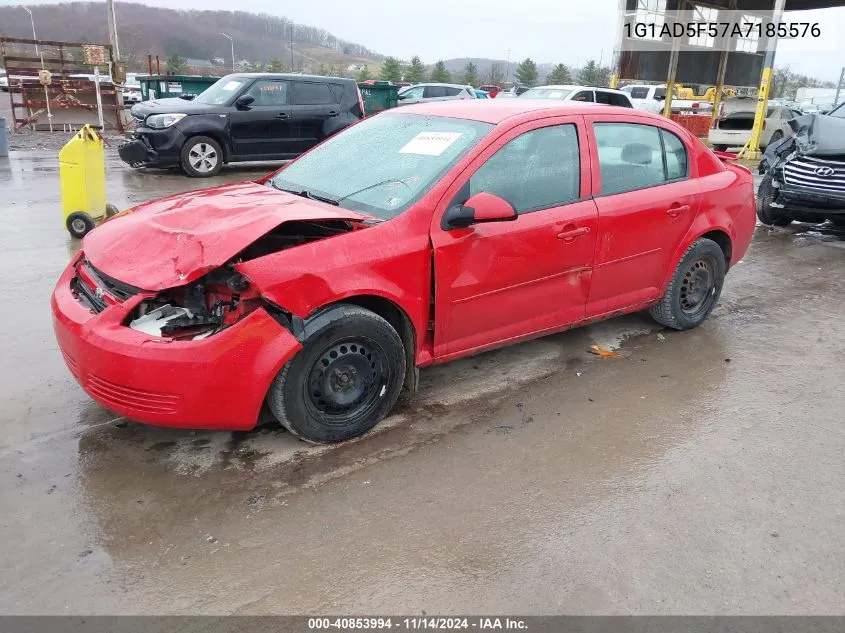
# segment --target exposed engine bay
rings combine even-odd
[[[235,268],[237,264],[291,248],[351,231],[361,227],[359,223],[340,220],[292,221],[281,224],[259,238],[222,266],[207,273],[197,280],[185,285],[173,287],[141,302],[125,323],[128,327],[146,334],[176,340],[197,340],[208,337],[237,322],[262,305],[279,321],[285,323],[290,316],[263,298]],[[94,311],[99,312],[106,308],[109,302],[102,299],[103,295],[117,294],[111,285],[105,286],[102,275],[85,260],[81,260],[78,269],[79,275],[71,282],[78,300]],[[133,293],[143,291],[132,287]],[[127,296],[118,296],[123,301]]]

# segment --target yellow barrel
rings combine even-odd
[[[81,238],[106,216],[105,156],[103,139],[95,129],[86,125],[60,150],[59,154],[62,207],[65,226],[73,237]]]

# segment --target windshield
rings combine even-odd
[[[845,118],[845,102],[843,102],[834,109],[828,113],[830,116],[838,118]]]
[[[535,99],[557,99],[561,100],[566,99],[566,97],[574,91],[567,89],[539,88],[532,88],[520,95],[520,98]]]
[[[220,79],[196,97],[193,102],[211,105],[222,105],[228,102],[234,95],[238,93],[248,80],[240,78],[234,78],[228,76]]]
[[[408,208],[431,188],[443,174],[474,146],[494,126],[483,122],[432,116],[386,113],[368,119],[334,136],[310,152],[291,163],[267,183],[277,188],[336,201],[341,207],[366,213],[385,220],[393,218]]]

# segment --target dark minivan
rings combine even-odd
[[[133,139],[121,145],[118,151],[121,159],[133,167],[180,167],[191,177],[208,177],[217,174],[224,163],[235,162],[291,159],[364,116],[364,105],[355,80],[332,77],[263,73],[240,73],[225,76],[195,98],[186,97],[161,99],[138,103],[130,109],[137,126]]]

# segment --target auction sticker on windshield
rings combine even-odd
[[[403,147],[399,151],[399,153],[439,156],[460,137],[463,133],[453,132],[420,132]]]

